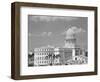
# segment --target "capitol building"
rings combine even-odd
[[[58,47],[50,46],[50,45],[42,47],[36,48],[34,50],[34,64],[32,65],[37,66],[43,66],[58,65],[64,65],[79,64],[86,64],[87,62],[87,55],[86,57],[87,53],[86,50],[79,47],[78,46],[77,44],[76,46],[76,36],[75,32],[76,30],[75,28],[77,27],[72,26],[74,27],[70,27],[69,29],[66,29],[65,34],[65,38],[64,43],[66,44],[62,47]]]

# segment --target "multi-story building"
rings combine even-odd
[[[53,53],[54,55],[53,50],[54,52],[54,47],[50,46],[46,46],[48,47],[44,47],[36,48],[34,50],[34,65],[37,66],[41,66],[52,65],[53,57]]]
[[[54,64],[58,63],[59,66],[59,64],[62,65],[67,65],[67,61],[71,59],[75,60],[75,57],[80,55],[80,49],[78,48],[66,48],[62,47],[64,48],[55,48],[54,51],[55,49],[54,54],[55,55],[58,57],[54,60],[57,61],[59,61],[54,63]]]

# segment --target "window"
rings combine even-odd
[[[76,48],[75,53],[76,56],[79,55],[79,49],[77,49]]]
[[[74,59],[77,60],[77,58]]]

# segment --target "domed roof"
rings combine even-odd
[[[78,28],[75,26],[70,27],[68,30],[67,28],[66,34],[70,36],[70,35],[74,35],[76,32]]]

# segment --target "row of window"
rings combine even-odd
[[[55,55],[52,53],[37,53],[33,54],[36,56],[39,55],[43,55],[41,56],[46,55]],[[64,50],[68,52],[64,52],[67,53],[72,53],[72,51]],[[77,50],[76,53],[79,53],[79,50]]]
[[[46,64],[55,63],[59,63],[61,62],[57,60],[52,62],[50,61],[35,61],[35,64]]]
[[[53,51],[53,49],[36,49],[33,51]]]
[[[48,55],[53,53],[35,53],[35,55]]]
[[[35,61],[36,64],[46,64],[51,63],[51,61]]]
[[[46,59],[46,57],[36,57],[35,60],[42,60]]]

